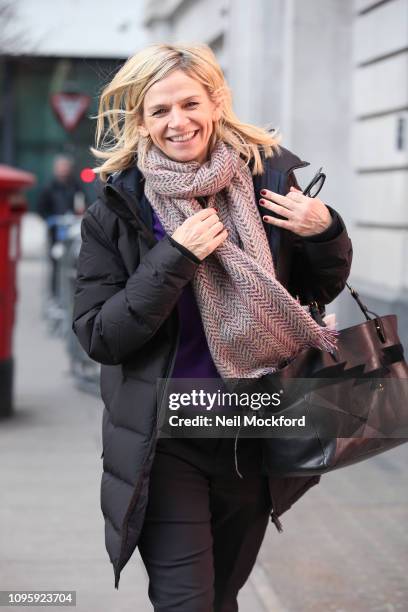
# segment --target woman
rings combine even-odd
[[[157,379],[255,377],[274,370],[306,346],[332,347],[331,331],[316,324],[301,305],[314,298],[322,308],[341,292],[350,271],[352,249],[342,218],[320,200],[301,195],[292,169],[309,165],[279,145],[277,138],[266,130],[241,122],[233,112],[230,93],[213,53],[207,46],[154,44],[128,60],[101,94],[95,155],[105,161],[96,170],[105,184],[98,198],[83,217],[73,328],[86,352],[101,365],[101,394],[104,402],[103,427],[104,471],[100,490],[107,550],[114,567],[116,589],[121,572],[137,545],[149,576],[149,596],[156,611],[237,611],[237,595],[250,573],[263,539],[269,515],[280,531],[279,517],[320,477],[276,478],[265,471],[260,440],[242,439],[236,450],[232,439],[157,439],[157,416],[163,396],[156,394]]]

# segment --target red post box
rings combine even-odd
[[[18,170],[8,166],[0,165],[0,417],[11,416],[13,408],[13,360],[12,341],[17,295],[16,279],[17,265],[20,254],[20,225],[21,219],[27,207],[22,190],[35,184],[35,177],[30,173]]]

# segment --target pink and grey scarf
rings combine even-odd
[[[337,331],[319,326],[310,315],[289,293],[276,278],[275,266],[256,202],[251,173],[237,151],[222,141],[218,140],[208,161],[201,165],[197,162],[174,162],[153,144],[146,154],[145,163],[139,167],[145,178],[145,193],[167,234],[172,235],[178,226],[187,218],[202,209],[197,196],[208,196],[208,206],[217,208],[219,217],[228,231],[228,237],[217,249],[200,263],[192,281],[208,344],[213,360],[222,378],[256,378],[277,371],[281,362],[292,358],[308,345],[331,351],[336,346]]]

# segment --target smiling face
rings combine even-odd
[[[207,161],[209,142],[213,130],[213,124],[220,118],[221,112],[220,105],[216,106],[209,97],[206,88],[199,82],[178,69],[154,84],[149,88],[145,96],[143,108],[143,120],[140,131],[143,136],[149,135],[156,146],[171,159],[182,162],[196,161],[201,164]]]

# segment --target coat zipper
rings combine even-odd
[[[283,532],[283,526],[276,512],[275,513],[275,508],[276,506],[273,498],[272,495],[271,489],[268,482],[268,485],[271,502],[272,505],[270,515],[270,519],[271,521],[275,526],[279,533]],[[265,468],[264,455],[264,451],[263,453],[262,464],[263,468]],[[268,477],[267,475],[269,482],[269,474]]]
[[[273,522],[275,526],[279,533],[282,533],[283,531],[283,527],[281,522],[276,514],[272,508],[270,515],[271,522]]]
[[[275,505],[270,488],[268,483],[269,492],[272,505],[270,516],[271,521],[275,526],[279,533],[283,532],[283,526],[277,515],[275,511]],[[241,424],[235,437],[234,448],[234,452],[235,468],[238,475],[243,478],[242,474],[239,472],[238,465],[237,450],[238,438],[239,432],[241,428]],[[269,475],[268,478],[269,480]]]

